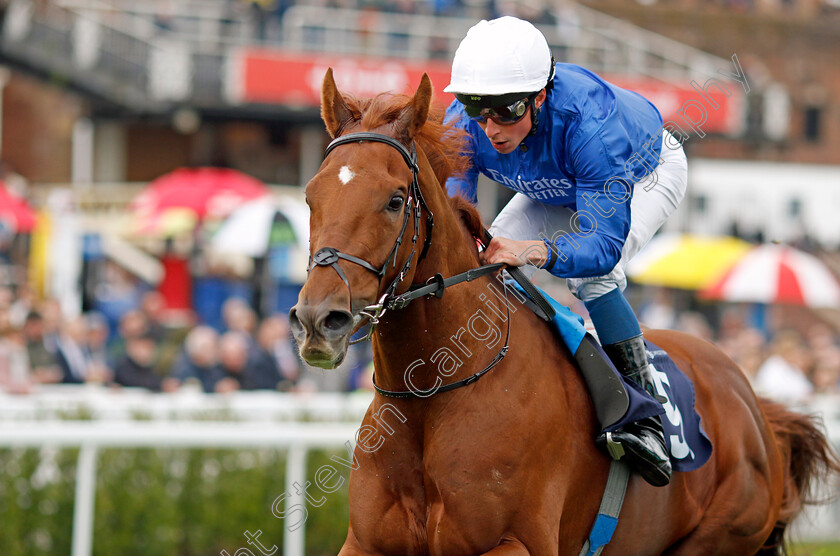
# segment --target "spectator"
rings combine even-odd
[[[764,334],[760,331],[754,328],[744,328],[730,343],[730,348],[729,355],[736,361],[751,383],[755,382],[758,371],[765,359],[765,341]]]
[[[204,392],[209,393],[214,392],[216,384],[223,376],[223,372],[220,368],[218,362],[218,333],[210,326],[196,326],[187,335],[184,344],[184,349],[175,364],[173,371],[174,377],[180,385],[194,380],[200,384]]]
[[[300,377],[300,361],[297,356],[296,350],[291,337],[287,317],[276,315],[265,319],[261,324],[257,334],[257,342],[259,349],[264,355],[272,360],[279,374],[279,380],[278,389],[285,391],[293,390]]]
[[[115,363],[124,359],[126,352],[126,347],[128,340],[148,334],[148,322],[143,313],[137,310],[127,311],[120,319],[117,336],[111,344],[109,350],[110,360]]]
[[[29,393],[31,386],[30,373],[25,340],[22,332],[9,326],[0,327],[0,389],[10,393]]]
[[[813,354],[815,359],[819,359],[824,356],[829,357],[831,356],[830,352],[834,350],[838,343],[833,330],[825,324],[821,323],[817,323],[809,327],[805,334],[808,351]]]
[[[81,317],[64,322],[59,335],[57,344],[56,359],[62,374],[61,382],[67,384],[80,384],[86,381],[91,364],[90,354],[88,350],[88,328],[87,321]]]
[[[158,291],[151,291],[144,294],[141,298],[139,310],[146,319],[148,333],[155,339],[158,350],[158,357],[157,366],[162,374],[168,374],[180,352],[184,336],[176,329],[166,325],[166,301],[163,295]]]
[[[746,327],[747,318],[744,306],[733,306],[725,308],[720,317],[720,321],[718,327],[718,336],[719,340],[724,341],[730,340],[737,337],[740,332]]]
[[[112,362],[109,358],[107,346],[110,335],[109,325],[105,316],[97,312],[91,312],[86,315],[88,327],[88,344],[87,346],[90,357],[90,366],[87,379],[88,382],[107,383],[113,380]]]
[[[159,343],[167,339],[167,329],[164,323],[164,314],[166,309],[165,300],[162,294],[156,291],[151,291],[144,294],[141,298],[139,310],[146,319],[148,333]]]
[[[804,402],[815,391],[805,372],[805,355],[799,335],[793,331],[783,331],[774,338],[771,347],[773,354],[762,364],[757,373],[754,386],[757,392],[783,402],[792,403]]]
[[[676,330],[682,331],[708,341],[713,341],[713,332],[706,318],[700,312],[685,311],[680,313],[676,321],[675,326]]]
[[[18,328],[22,327],[26,317],[33,308],[35,303],[35,296],[32,288],[26,284],[22,284],[17,289],[14,301],[11,303],[9,315],[10,323],[13,327]]]
[[[270,389],[275,389],[280,379],[276,366],[269,358],[257,358],[250,356],[248,339],[242,332],[233,331],[223,334],[219,342],[219,356],[221,367],[224,377],[216,385],[216,392],[229,392],[237,390]]]
[[[267,30],[271,11],[275,9],[275,0],[246,0],[250,10],[255,38],[260,41],[264,41],[267,36]]]
[[[243,299],[236,297],[231,297],[222,305],[222,318],[226,331],[238,331],[243,333],[249,337],[253,336],[256,324],[256,314],[249,304]]]
[[[162,379],[155,371],[154,367],[157,355],[157,349],[154,338],[147,334],[127,338],[125,344],[125,355],[116,363],[114,371],[114,384],[126,387],[141,387],[155,392],[166,391],[172,391],[177,388],[177,382],[170,378]]]
[[[258,360],[261,356],[261,350],[257,344],[255,337],[257,321],[257,314],[248,303],[244,299],[236,297],[232,297],[223,304],[222,311],[222,317],[226,332],[238,332],[242,334],[247,342],[249,360],[254,361]]]
[[[31,311],[24,322],[23,333],[31,376],[38,382],[53,383],[61,381],[62,375],[53,352],[48,349],[44,337],[44,322],[42,316],[37,311]]]
[[[0,311],[8,311],[12,307],[14,299],[14,295],[11,289],[4,286],[0,286]]]
[[[158,0],[153,20],[155,26],[159,31],[168,32],[173,30],[173,17],[174,7],[171,0]]]
[[[836,347],[831,347],[822,352],[816,361],[810,377],[811,381],[814,386],[814,392],[821,394],[836,394],[840,393],[840,348]]]
[[[42,325],[43,341],[45,346],[51,353],[55,353],[63,319],[61,304],[59,300],[52,298],[44,300],[41,304],[39,312],[42,317]]]
[[[653,299],[642,306],[639,312],[639,320],[644,323],[647,327],[654,329],[672,329],[676,326],[677,315],[671,293],[667,290],[662,288],[655,290]]]

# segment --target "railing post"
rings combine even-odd
[[[96,464],[97,448],[95,444],[83,443],[80,451],[77,464],[75,497],[73,519],[72,544],[71,556],[91,556],[92,550],[96,477]]]
[[[293,444],[289,450],[286,465],[286,492],[290,495],[286,500],[286,515],[291,515],[293,506],[299,504],[305,508],[306,503],[303,493],[298,494],[298,489],[293,484],[303,485],[306,479],[306,464],[307,450],[306,446],[299,444]],[[293,530],[286,529],[284,534],[283,551],[283,556],[304,556],[306,523],[304,522],[297,528]]]

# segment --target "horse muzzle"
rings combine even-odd
[[[289,313],[290,328],[298,345],[301,357],[310,365],[327,369],[332,369],[340,365],[346,354],[350,336],[356,320],[349,311],[328,306],[324,303],[317,305],[311,305],[305,302],[299,302]]]

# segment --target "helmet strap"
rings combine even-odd
[[[541,107],[537,109],[534,102],[535,96],[529,99],[530,112],[531,120],[531,128],[529,132],[528,136],[532,136],[536,134],[539,121],[539,114],[541,111]]]
[[[536,134],[539,121],[539,114],[542,108],[536,108],[534,103],[535,97],[529,99],[529,103],[531,110],[531,129],[528,136],[532,136]],[[546,96],[545,103],[548,99],[548,94],[551,89],[553,89],[556,68],[556,64],[553,54],[550,60],[550,73],[546,84],[544,88],[546,92]]]
[[[554,81],[556,70],[556,63],[553,55],[552,54],[550,64],[550,71],[548,79],[545,87],[546,91],[551,90],[554,85]]]

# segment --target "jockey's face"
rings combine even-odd
[[[478,122],[493,146],[500,154],[508,154],[514,151],[529,134],[532,126],[532,120],[529,107],[525,115],[518,121],[514,123],[505,125],[497,123],[491,118]],[[534,100],[534,106],[537,108],[541,107],[547,95],[544,89],[537,94]]]

